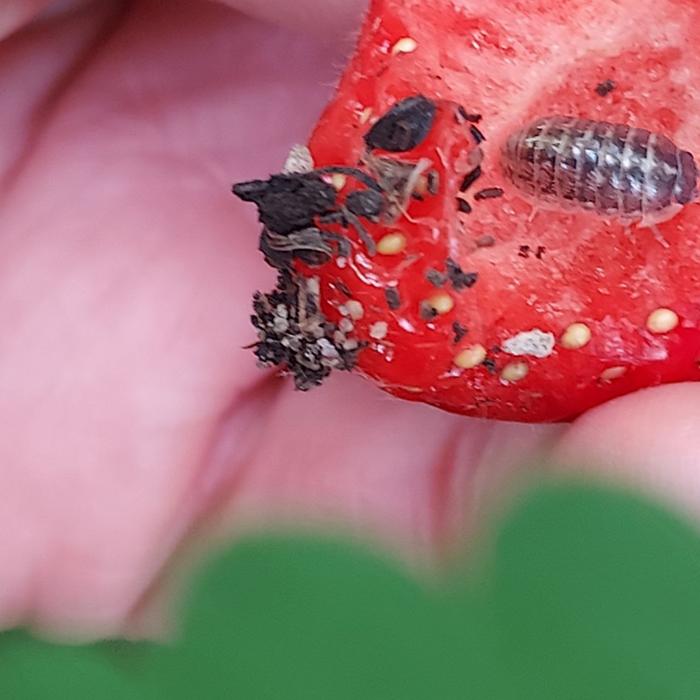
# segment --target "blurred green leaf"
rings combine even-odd
[[[504,666],[510,669],[517,689],[510,697],[560,698],[671,699],[700,698],[700,540],[694,528],[668,513],[626,493],[582,486],[545,486],[530,494],[501,530],[495,546],[495,556],[487,577],[495,625],[500,631]]]
[[[130,698],[284,700],[414,700],[472,698],[483,700],[697,700],[700,696],[700,537],[692,527],[661,509],[631,495],[580,484],[545,484],[524,496],[466,568],[437,583],[420,582],[397,565],[354,544],[315,538],[261,537],[239,544],[204,569],[192,590],[181,641],[167,647],[104,644],[81,648],[52,646],[16,632],[0,636],[0,696],[11,698]]]
[[[9,700],[42,700],[47,699],[66,700],[94,698],[101,700],[147,700],[153,696],[148,693],[145,684],[123,672],[113,660],[106,657],[100,650],[105,645],[81,646],[58,645],[37,639],[22,631],[13,631],[0,635],[0,697]],[[134,645],[134,649],[141,649],[140,645]]]

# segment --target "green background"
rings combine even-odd
[[[470,555],[439,580],[419,580],[396,563],[352,542],[297,536],[262,536],[239,543],[203,569],[192,588],[181,638],[169,646],[107,642],[78,648],[45,643],[20,630],[0,635],[0,698],[69,698],[243,698],[253,700],[394,700],[470,698],[505,700],[700,699],[700,537],[690,524],[637,496],[584,484],[551,482],[530,489]]]

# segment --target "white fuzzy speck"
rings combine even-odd
[[[310,151],[307,146],[301,145],[294,145],[289,152],[282,170],[283,174],[289,174],[306,173],[311,172],[314,168],[314,162]]]
[[[317,341],[317,345],[320,347],[322,356],[328,359],[334,359],[339,356],[338,352],[331,342],[325,338],[321,338]]]
[[[369,328],[369,333],[370,337],[376,340],[381,340],[385,338],[387,334],[388,330],[388,324],[383,321],[379,321],[372,324]]]
[[[553,333],[549,332],[545,332],[538,329],[534,329],[519,333],[503,342],[501,347],[505,353],[516,356],[531,356],[539,358],[545,358],[551,354],[555,345],[555,338]]]

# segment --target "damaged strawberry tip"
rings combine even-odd
[[[278,270],[277,286],[269,293],[255,292],[251,320],[259,339],[252,346],[261,367],[277,366],[293,376],[296,388],[305,391],[322,383],[333,369],[350,370],[356,366],[359,352],[370,343],[351,336],[354,328],[349,318],[343,318],[337,323],[328,320],[321,311],[319,278],[300,274],[294,267],[295,260],[314,268],[335,258],[350,257],[352,248],[349,238],[325,227],[334,223],[344,230],[354,229],[368,256],[375,257],[378,248],[362,221],[392,223],[405,209],[410,198],[422,199],[425,194],[437,195],[437,172],[426,172],[426,193],[416,193],[417,175],[422,174],[421,163],[407,163],[389,156],[372,157],[375,150],[396,154],[412,150],[427,138],[436,116],[436,104],[420,94],[396,102],[364,135],[366,154],[359,166],[372,162],[371,174],[362,169],[343,165],[315,168],[307,149],[292,149],[283,173],[272,175],[267,179],[239,183],[233,186],[233,193],[242,200],[256,205],[262,225],[259,247],[269,265]],[[435,270],[436,287],[448,281],[457,289],[471,287],[477,280],[476,273],[464,273],[454,261],[448,259],[444,276]],[[351,178],[364,188],[353,191],[340,201],[338,191],[328,179],[334,175]],[[397,289],[387,288],[385,294],[389,309],[397,309],[402,303]],[[468,115],[461,107],[459,113],[468,122],[478,121],[480,115]],[[480,132],[474,137],[478,145],[484,138]]]
[[[320,311],[318,282],[316,278],[305,278],[288,269],[279,271],[277,285],[273,291],[266,294],[257,291],[253,298],[254,313],[250,318],[258,333],[258,340],[254,347],[255,355],[262,366],[280,366],[293,375],[296,388],[304,391],[321,384],[333,369],[350,370],[355,366],[358,354],[365,344],[347,336],[339,326],[328,321]]]

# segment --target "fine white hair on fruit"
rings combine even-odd
[[[644,129],[603,121],[599,122],[567,116],[550,116],[537,119],[523,129],[511,135],[504,146],[501,160],[506,175],[517,188],[539,201],[559,207],[588,209],[603,215],[631,221],[639,221],[643,227],[671,219],[682,207],[698,198],[696,162],[691,152],[680,150],[667,136]]]

